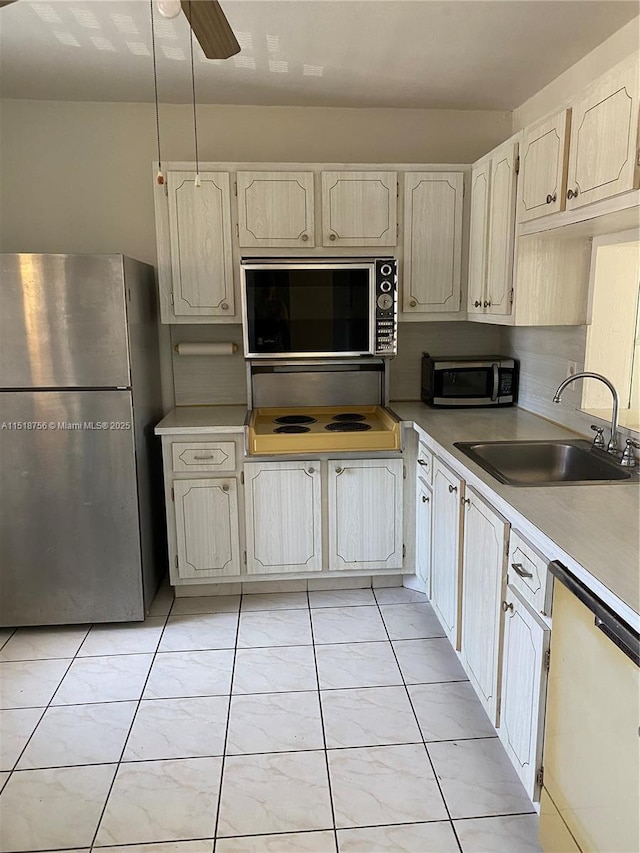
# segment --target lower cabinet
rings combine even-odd
[[[461,506],[465,483],[436,457],[434,462],[433,481],[432,555],[431,576],[431,602],[448,637],[454,648],[459,649],[461,570],[460,550],[462,525]]]
[[[430,599],[431,595],[431,532],[433,503],[431,490],[422,478],[418,477],[416,481],[416,549],[415,557],[416,569],[416,574],[422,589]]]
[[[463,665],[492,723],[496,726],[498,715],[499,674],[501,630],[501,605],[506,577],[506,561],[509,536],[509,523],[478,496],[470,487],[464,500],[465,511],[464,526],[461,656]]]
[[[220,479],[182,479],[174,481],[173,486],[177,552],[177,570],[180,578],[209,578],[225,575],[233,576],[240,574],[240,568],[237,481],[234,477]]]
[[[330,570],[368,570],[401,567],[403,558],[402,523],[403,463],[401,459],[382,458],[378,460],[328,460],[328,519],[329,547],[328,562]]]
[[[293,461],[289,462],[248,463],[244,465],[247,536],[247,573],[254,574],[321,571],[322,567],[322,520],[320,463]]]
[[[548,652],[550,637],[550,628],[536,618],[509,585],[504,600],[505,614],[502,662],[501,711],[498,734],[529,796],[535,801],[539,799],[540,791],[538,773],[542,765],[543,728],[546,699]]]

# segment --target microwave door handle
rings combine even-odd
[[[499,383],[499,367],[498,363],[493,363],[492,367],[493,375],[493,388],[491,396],[491,401],[494,402],[498,399]]]

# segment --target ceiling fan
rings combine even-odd
[[[154,4],[161,15],[168,18],[175,18],[183,11],[187,18],[194,35],[208,59],[226,59],[240,52],[240,46],[217,0],[159,0],[154,0]],[[0,8],[17,1],[15,0],[0,0]]]

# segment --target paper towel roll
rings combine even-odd
[[[237,345],[232,342],[183,342],[175,345],[175,350],[178,355],[185,356],[221,356],[234,354],[238,349]]]

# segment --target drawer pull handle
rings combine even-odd
[[[533,574],[525,569],[521,563],[511,563],[512,567],[517,574],[522,578],[532,578]]]
[[[341,467],[336,467],[335,472],[336,474],[340,474],[342,473],[344,469]]]
[[[421,459],[418,459],[417,461],[419,465],[426,467],[430,466],[428,465],[430,464],[426,461]]]
[[[476,308],[482,307],[482,302],[479,300],[475,300],[474,303],[473,303]]]
[[[465,505],[468,507],[470,506],[471,500],[468,498],[461,498],[461,503],[464,507]]]
[[[568,189],[567,194],[567,198],[570,199],[577,198],[579,191],[577,187],[575,190]]]
[[[422,497],[422,502],[425,503],[429,502],[429,497],[424,495]]]
[[[502,601],[502,611],[506,613],[509,610],[513,612],[514,608],[512,603],[504,601]]]
[[[309,238],[307,234],[305,233],[301,235],[301,240],[307,242]]]
[[[222,310],[228,310],[229,307],[227,303],[225,302],[223,302],[220,307],[221,307]]]
[[[309,475],[310,474],[313,474],[315,471],[316,470],[312,467],[311,466],[308,470]]]
[[[413,299],[411,299],[409,304],[412,308],[417,306],[417,301]]]
[[[228,492],[229,490],[229,485],[225,483],[222,487],[223,491]]]
[[[557,196],[555,191],[553,195],[549,194],[547,195],[546,199],[546,203],[548,204],[555,203],[557,200]]]
[[[329,236],[329,238],[331,241],[335,241],[337,239],[337,235],[335,233],[331,233]]]
[[[203,460],[212,459],[214,458],[213,454],[197,454],[199,455],[194,455],[194,460]]]
[[[449,493],[454,493],[458,491],[457,486],[454,486],[452,485],[450,483],[448,487]]]

